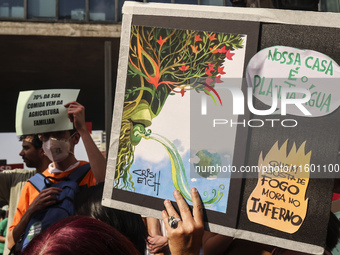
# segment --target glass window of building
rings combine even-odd
[[[90,22],[91,21],[114,21],[115,19],[115,0],[90,0],[89,15]]]
[[[17,18],[24,18],[24,0],[0,0],[0,17]]]
[[[147,0],[147,2],[153,2],[166,3],[171,3],[171,0],[162,0],[164,1],[156,0]]]
[[[119,9],[118,20],[121,21],[122,21],[122,8],[124,4],[125,0],[120,0],[119,3],[119,7],[118,11]]]
[[[55,19],[56,17],[56,0],[27,0],[28,2],[28,6],[27,15],[29,19],[35,19],[33,18],[44,19]]]
[[[74,20],[85,20],[85,0],[71,0],[73,1],[67,0],[59,0],[59,19]]]
[[[201,4],[204,5],[210,5],[219,6],[223,6],[225,5],[224,1],[225,2],[224,0],[201,0]]]
[[[198,0],[175,0],[175,3],[184,4],[196,4],[197,5],[198,4]]]

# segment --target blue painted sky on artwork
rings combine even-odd
[[[170,159],[169,159],[161,165],[157,163],[148,162],[140,158],[136,158],[130,169],[130,173],[132,173],[132,179],[135,188],[135,192],[146,195],[163,199],[167,199],[174,200],[172,193],[175,189],[172,179]],[[224,194],[220,202],[213,206],[207,208],[207,209],[221,212],[225,212],[227,204],[229,185],[229,178],[217,178],[212,180],[208,180],[200,177],[196,178],[190,178],[190,152],[188,151],[182,158],[187,175],[188,183],[190,187],[196,187],[204,200],[206,192],[212,196],[213,194],[212,189],[214,187],[218,188],[222,183],[225,187]],[[156,183],[162,183],[159,185]]]

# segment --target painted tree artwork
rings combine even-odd
[[[226,180],[215,180],[213,185],[207,185],[207,177],[203,176],[199,182],[189,176],[190,164],[194,164],[189,142],[190,132],[194,127],[190,127],[190,93],[204,93],[217,105],[223,105],[220,95],[215,89],[216,84],[223,82],[222,78],[231,74],[224,63],[243,66],[246,41],[246,35],[199,31],[183,30],[136,26],[131,27],[128,67],[123,111],[115,176],[115,188],[161,198],[168,198],[174,189],[179,190],[186,199],[190,201],[190,188],[194,185],[199,189],[205,206],[215,206],[225,199],[226,185]],[[202,149],[196,156],[203,162],[219,162],[219,156]],[[242,65],[233,62],[238,53],[241,57]],[[225,211],[225,207],[216,210]]]

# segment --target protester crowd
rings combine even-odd
[[[74,130],[66,130],[35,135],[26,135],[21,137],[22,147],[20,154],[27,166],[35,168],[33,171],[20,169],[0,172],[0,200],[6,201],[9,206],[2,208],[0,218],[0,255],[9,253],[9,249],[14,254],[95,254],[171,254],[175,255],[214,254],[243,255],[241,254],[267,255],[274,254],[297,255],[301,253],[212,233],[204,230],[203,208],[198,191],[192,187],[191,194],[193,205],[191,210],[178,190],[173,192],[179,211],[175,210],[169,199],[164,200],[164,209],[160,216],[162,220],[146,218],[136,214],[106,207],[101,205],[106,168],[106,159],[94,143],[85,125],[85,108],[77,102],[72,102],[65,105],[68,109],[68,116],[74,126]],[[335,215],[331,214],[325,254],[329,254],[338,243],[340,224]],[[74,157],[74,148],[82,137],[89,160],[89,164]],[[74,184],[74,190],[65,191]],[[69,211],[64,215],[59,209]]]
[[[143,217],[137,214],[106,207],[101,205],[106,168],[106,160],[93,141],[85,124],[85,108],[77,102],[71,102],[65,105],[68,109],[68,116],[74,126],[74,130],[67,130],[21,136],[22,148],[20,155],[27,166],[35,170],[18,169],[0,172],[0,200],[8,202],[8,206],[3,207],[0,211],[0,255],[17,254],[27,255],[58,254],[68,255],[79,254],[101,255],[110,254],[130,255],[134,254],[213,255],[223,254],[228,255],[302,255],[306,253],[298,252],[212,233],[204,230],[203,208],[198,191],[194,188],[190,189],[193,205],[191,210],[178,190],[172,192],[180,211],[176,211],[169,199],[164,200],[164,209],[160,216],[161,220]],[[336,215],[340,217],[340,196],[334,199],[329,221],[327,238],[324,254],[340,254],[337,245],[339,237],[340,224]],[[59,217],[50,216],[50,208],[59,206],[65,188],[62,183],[74,176],[77,186],[67,196],[72,196],[73,201],[71,211],[65,216]],[[273,1],[231,0],[232,6],[244,6],[259,5],[284,9],[291,9],[290,3],[295,1]],[[74,155],[74,148],[81,138],[84,144],[89,162],[79,161]],[[319,1],[309,1],[308,10],[316,10]],[[340,194],[340,186],[336,181],[334,191]],[[44,179],[35,181],[29,178],[42,175]],[[294,9],[306,9],[306,6],[301,3]],[[46,225],[40,224],[46,217],[49,221]],[[70,204],[64,207],[69,208]]]

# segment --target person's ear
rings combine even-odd
[[[44,157],[45,155],[45,153],[42,147],[38,149],[38,153],[40,157]]]
[[[74,145],[78,144],[80,139],[80,135],[77,131],[76,134],[75,132],[72,138],[74,142]]]

